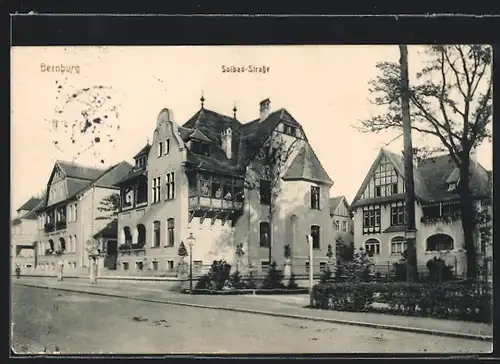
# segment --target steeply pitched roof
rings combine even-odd
[[[346,200],[345,196],[342,195],[342,196],[331,197],[330,200],[330,214],[334,214],[339,206],[341,202],[345,201],[348,209],[349,207],[349,205]]]
[[[41,198],[32,197],[20,207],[16,210],[18,211],[25,210],[30,211],[34,209],[41,203],[43,199]]]
[[[417,167],[414,166],[414,185],[416,198],[425,202],[436,202],[457,199],[459,194],[455,191],[448,191],[448,183],[451,181],[457,182],[459,174],[455,163],[449,154],[428,158],[419,163]],[[374,198],[360,201],[362,195],[368,182],[371,178],[381,159],[385,155],[391,162],[400,176],[405,177],[403,156],[384,149],[382,149],[372,165],[352,204],[353,206],[361,204],[372,203],[379,201],[382,202],[384,198]],[[488,172],[478,163],[471,163],[470,172],[471,170],[470,186],[472,195],[476,197],[486,196],[488,193]],[[397,196],[405,196],[401,194]]]
[[[188,136],[188,139],[192,139],[197,140],[204,142],[209,143],[212,141],[207,137],[197,128]]]
[[[187,150],[187,160],[189,164],[198,166],[197,168],[215,171],[220,173],[241,174],[244,169],[250,161],[258,152],[271,133],[281,120],[282,121],[300,127],[300,124],[284,109],[280,109],[269,114],[265,120],[256,119],[247,123],[241,123],[236,118],[224,115],[208,109],[202,108],[192,116],[189,120],[179,127],[179,133],[183,141],[187,141],[190,135],[197,130],[211,141],[211,154],[209,157],[195,154]],[[228,159],[224,151],[221,146],[221,133],[230,127],[232,131],[232,158]]]
[[[151,146],[148,142],[133,158],[135,159],[141,156],[146,155],[148,154],[150,149],[151,149]]]
[[[47,199],[35,210],[38,212],[48,207],[60,204],[68,200],[72,199],[85,192],[94,185],[97,187],[115,188],[115,184],[125,176],[129,172],[132,167],[128,162],[123,161],[104,170],[100,170],[100,174],[95,178],[91,180],[72,177],[67,177],[67,184],[68,194],[66,199],[57,202],[51,205],[47,206]]]
[[[325,171],[316,155],[308,143],[305,143],[292,162],[290,166],[287,170],[283,178],[285,180],[304,180],[332,185],[333,185],[333,182]]]
[[[82,166],[75,163],[58,160],[56,163],[62,170],[68,178],[76,178],[80,179],[93,180],[99,177],[104,171],[104,169],[102,169],[91,167]]]

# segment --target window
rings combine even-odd
[[[398,176],[396,171],[393,165],[388,160],[384,158],[374,174],[375,197],[387,196],[399,193],[398,192]]]
[[[347,221],[343,220],[345,221],[342,221],[342,230],[343,232],[347,232]]]
[[[175,177],[174,172],[171,172],[166,174],[166,188],[167,190],[166,195],[166,199],[169,200],[174,199],[175,195]]]
[[[270,205],[271,203],[271,188],[270,181],[266,180],[260,180],[259,186],[260,188],[260,203],[266,205]]]
[[[137,261],[136,264],[136,269],[139,270],[143,270],[144,266],[143,261]]]
[[[134,194],[132,189],[131,187],[127,187],[122,189],[122,207],[124,208],[132,206],[134,197],[133,194]]]
[[[427,238],[427,242],[426,251],[445,251],[452,250],[454,249],[454,245],[453,238],[448,235],[444,234],[436,234]]]
[[[449,183],[448,186],[448,191],[450,192],[455,191],[457,187],[457,183],[455,182],[451,182],[453,183]]]
[[[167,263],[167,270],[169,271],[173,271],[174,269],[174,261],[172,260],[168,260]]]
[[[175,221],[173,218],[169,218],[167,221],[167,246],[174,246],[175,232]]]
[[[233,187],[232,180],[226,179],[224,180],[223,181],[223,196],[224,200],[232,201],[233,197]]]
[[[334,227],[335,225],[335,230],[338,231],[340,230],[340,222],[339,220],[335,220]]]
[[[158,144],[158,157],[161,157],[163,154],[163,144],[164,143],[160,142]]]
[[[284,133],[291,136],[296,136],[296,127],[286,124],[284,124]]]
[[[198,260],[194,261],[193,262],[193,271],[197,273],[200,273],[202,270],[203,264],[202,266],[202,261]]]
[[[316,225],[312,225],[310,229],[310,233],[312,237],[313,247],[313,249],[320,249],[320,227]]]
[[[137,189],[137,194],[136,203],[139,204],[146,203],[147,201],[147,181],[145,177],[142,177],[138,184]]]
[[[156,270],[154,271],[158,270],[158,261],[152,261],[152,270]]]
[[[393,203],[391,206],[391,225],[394,226],[401,225],[405,225],[406,223],[406,215],[405,206],[404,202],[399,202],[397,203]]]
[[[268,271],[269,267],[269,262],[267,261],[262,261],[261,264],[261,272],[263,272],[264,273]]]
[[[161,225],[160,221],[155,221],[153,224],[154,233],[153,236],[153,245],[151,245],[155,248],[160,247],[160,233]]]
[[[158,178],[153,178],[153,188],[152,186],[153,203],[158,202],[160,201],[160,197],[161,187],[160,188],[161,182],[160,177],[156,177]]]
[[[260,222],[260,246],[263,247],[269,247],[270,243],[270,224],[267,222]]]
[[[368,239],[365,243],[365,251],[372,256],[375,255],[379,255],[380,253],[380,242],[376,239]]]
[[[212,177],[211,186],[211,197],[214,198],[219,199],[222,197],[222,193],[220,180],[216,177]]]
[[[363,233],[366,234],[372,233],[376,233],[380,232],[380,206],[376,205],[377,206],[371,206],[363,208]]]
[[[195,154],[206,156],[209,156],[210,154],[210,146],[209,144],[196,141],[193,140],[191,146],[191,152]]]
[[[168,155],[170,151],[170,139],[167,138],[165,141],[165,155]]]
[[[320,188],[317,186],[311,186],[311,209],[315,209],[319,210],[320,208]]]
[[[122,266],[123,270],[129,270],[129,262],[122,262]]]
[[[406,241],[407,240],[403,237],[393,237],[395,238],[391,239],[391,254],[401,254],[405,251],[407,246]]]
[[[78,220],[77,219],[77,203],[75,203],[74,206],[74,221]]]
[[[321,273],[325,271],[327,266],[326,263],[327,262],[320,262],[319,266],[320,270]]]
[[[305,273],[308,274],[310,273],[310,263],[311,262],[307,261],[305,263]]]

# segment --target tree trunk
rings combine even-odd
[[[466,268],[467,277],[473,279],[477,278],[477,259],[475,239],[475,229],[476,225],[474,207],[471,195],[470,194],[470,178],[469,171],[470,159],[466,157],[466,160],[462,160],[462,165],[460,168],[460,180],[459,185],[461,221],[463,229],[466,254],[467,270]]]
[[[402,110],[404,145],[404,160],[405,182],[406,188],[405,195],[406,229],[407,253],[407,281],[414,282],[418,274],[417,269],[416,242],[415,236],[416,232],[415,221],[415,200],[414,187],[413,164],[413,154],[410,113],[409,96],[408,58],[408,53],[406,45],[399,45],[401,57],[400,61],[401,83],[402,95],[401,99],[402,103]]]

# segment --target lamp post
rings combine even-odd
[[[193,261],[192,256],[192,249],[194,242],[195,238],[192,232],[190,232],[188,237],[187,239],[189,247],[190,264],[189,265],[189,277],[190,285],[189,283],[190,288],[190,292],[192,295],[193,291],[192,266]]]
[[[306,240],[309,246],[309,289],[310,305],[312,308],[313,302],[313,251],[313,240],[312,236],[309,234],[307,235],[306,236]]]

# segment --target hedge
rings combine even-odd
[[[308,293],[308,288],[300,288],[294,289],[284,288],[282,289],[226,289],[222,290],[202,289],[193,289],[192,294],[209,295],[237,295],[246,294],[267,295],[278,294],[282,295],[291,294],[304,294]],[[192,293],[188,290],[184,290],[183,293]]]
[[[362,312],[374,311],[402,315],[455,319],[482,322],[491,322],[492,306],[491,288],[485,288],[483,284],[468,282],[449,282],[435,285],[427,283],[403,283],[397,282],[387,283],[369,282],[367,283],[330,283],[318,284],[313,287],[313,308],[328,309],[332,310]],[[373,308],[373,302],[382,302],[387,304],[387,308]]]

